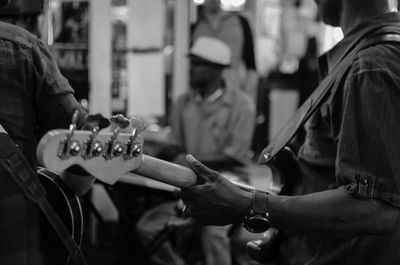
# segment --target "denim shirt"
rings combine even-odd
[[[79,110],[79,118],[78,123],[82,123],[85,113],[81,106],[73,97],[73,91],[68,82],[61,74],[54,59],[46,46],[36,37],[24,30],[16,26],[0,22],[0,123],[23,152],[33,168],[36,168],[36,148],[37,140],[50,129],[61,128],[68,128],[73,112]],[[38,208],[26,200],[21,191],[5,172],[0,167],[0,264],[6,265],[11,264],[23,265],[28,264],[43,264],[43,259],[39,254],[39,215]]]
[[[365,49],[360,52],[344,76],[339,79],[327,99],[311,118],[305,124],[307,134],[306,139],[298,154],[303,180],[303,186],[297,190],[299,195],[329,189],[338,188],[352,196],[361,200],[380,200],[400,209],[400,43],[383,43]],[[284,244],[283,252],[291,256],[281,264],[314,264],[335,265],[339,264],[362,265],[400,264],[400,224],[398,223],[394,230],[386,234],[334,239],[322,238],[298,237],[288,240]],[[348,50],[351,44],[361,38],[367,38],[379,33],[385,28],[400,35],[400,16],[396,12],[374,17],[368,22],[354,28],[345,38],[330,51],[320,58],[322,73],[328,73],[331,68]]]

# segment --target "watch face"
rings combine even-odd
[[[269,221],[264,217],[260,216],[252,216],[254,217],[250,217],[245,223],[244,226],[249,232],[256,233],[261,233],[269,229],[270,227]]]

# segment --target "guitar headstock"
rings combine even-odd
[[[137,121],[124,120],[120,117],[113,117],[111,120],[111,131],[106,129],[100,131],[99,127],[95,127],[90,131],[77,130],[73,120],[69,129],[52,130],[45,134],[40,141],[37,148],[37,158],[40,165],[56,172],[62,172],[73,165],[79,165],[89,173],[101,181],[109,184],[113,184],[124,174],[140,167],[142,160],[143,138],[140,133],[146,126],[139,128],[135,124]]]

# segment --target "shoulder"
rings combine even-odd
[[[251,96],[239,89],[236,89],[228,88],[226,92],[228,97],[236,108],[245,109],[252,111],[255,109],[255,105],[254,101]]]
[[[358,58],[360,60],[366,59],[369,60],[374,59],[383,60],[392,59],[394,60],[398,58],[393,58],[393,56],[396,56],[400,54],[400,42],[388,42],[386,43],[378,44],[367,48],[360,51]]]
[[[399,78],[400,70],[400,60],[397,58],[400,58],[400,43],[386,43],[373,46],[360,51],[358,55],[353,62],[352,66],[349,73],[349,78],[360,77],[369,75],[376,76],[374,75],[391,74],[396,74]]]
[[[31,33],[21,27],[11,24],[3,22],[0,22],[0,40],[13,42],[26,47],[31,48],[33,44],[37,41],[37,37],[35,36]]]
[[[368,104],[373,102],[374,106],[380,102],[381,107],[389,107],[388,102],[397,102],[394,104],[398,105],[398,100],[400,100],[400,59],[400,44],[381,44],[362,50],[353,62],[344,80],[338,80],[344,82],[343,96],[349,100],[354,100],[354,102],[368,102]]]

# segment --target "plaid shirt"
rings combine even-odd
[[[400,43],[384,43],[362,50],[352,64],[348,72],[338,80],[335,87],[324,104],[320,108],[306,123],[307,138],[299,153],[299,159],[303,177],[303,185],[300,193],[303,194],[335,188],[339,188],[348,194],[362,200],[377,199],[400,209],[400,60]],[[315,264],[332,265],[343,264],[396,265],[400,264],[400,222],[395,229],[388,234],[329,239],[297,237],[284,242],[284,251],[289,258],[281,264]],[[327,73],[357,39],[370,37],[386,30],[400,34],[400,17],[398,13],[389,13],[375,18],[355,28],[333,49],[321,58],[321,71]]]
[[[33,168],[37,168],[35,156],[37,139],[50,129],[57,128],[67,128],[75,109],[80,110],[80,122],[85,114],[80,105],[73,97],[73,91],[66,80],[61,74],[53,57],[43,43],[37,38],[21,28],[0,22],[0,123],[18,145],[29,161]],[[39,212],[36,206],[27,201],[9,175],[0,167],[0,265],[28,265],[44,264],[43,259],[40,254],[39,219]]]

